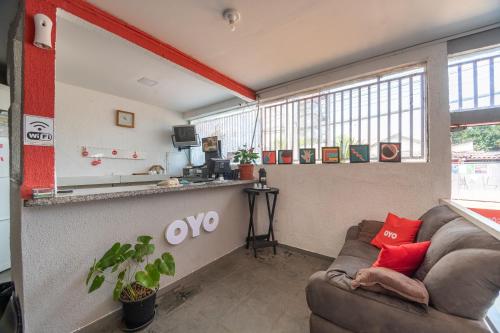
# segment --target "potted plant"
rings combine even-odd
[[[90,293],[100,288],[105,281],[114,284],[113,299],[122,302],[124,321],[127,329],[131,330],[144,328],[152,322],[155,314],[155,301],[161,275],[173,276],[175,272],[175,262],[173,257],[170,253],[166,252],[153,261],[148,257],[155,252],[155,245],[150,243],[152,236],[143,235],[138,237],[136,245],[115,243],[99,260],[95,260],[87,275],[86,284],[89,288],[88,292]]]
[[[244,148],[239,150],[235,153],[233,161],[236,163],[240,163],[239,167],[240,179],[243,180],[253,180],[254,165],[259,157],[259,154],[254,152],[254,148],[247,149],[245,144]]]

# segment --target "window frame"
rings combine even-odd
[[[428,76],[427,62],[419,62],[385,69],[369,74],[346,79],[317,88],[269,101],[260,107],[261,117],[269,117],[266,109],[280,107],[280,116],[274,118],[275,123],[279,117],[281,122],[281,114],[283,106],[290,105],[294,108],[304,101],[317,100],[320,104],[323,99],[327,99],[333,94],[336,102],[337,94],[343,94],[348,90],[351,95],[353,90],[358,90],[357,98],[358,116],[352,119],[353,110],[349,110],[349,121],[343,119],[345,110],[342,105],[341,121],[334,119],[332,124],[326,120],[323,126],[320,116],[315,117],[304,107],[308,117],[311,116],[310,124],[314,122],[313,117],[321,125],[307,126],[307,119],[303,118],[306,122],[305,129],[298,125],[291,130],[292,136],[292,148],[294,152],[294,163],[298,162],[298,149],[310,147],[295,146],[295,133],[298,126],[300,131],[310,131],[318,134],[318,138],[323,127],[328,132],[331,127],[341,126],[341,139],[340,146],[342,151],[343,141],[343,130],[346,123],[348,123],[349,136],[347,140],[353,142],[352,138],[357,136],[353,132],[352,123],[357,122],[356,128],[358,132],[357,139],[361,139],[360,131],[363,126],[362,122],[366,121],[368,132],[366,136],[367,142],[371,147],[375,146],[376,154],[371,154],[370,162],[378,162],[378,146],[380,142],[401,142],[402,131],[402,115],[406,112],[412,113],[415,109],[421,114],[420,125],[420,156],[414,156],[413,148],[409,151],[410,157],[403,156],[402,162],[411,163],[425,163],[429,161],[429,128],[428,123],[429,119],[428,100]],[[406,86],[416,85],[413,81],[414,76],[420,78],[418,94],[420,102],[418,106],[410,105],[405,109],[401,107],[401,89],[403,80],[409,80]],[[375,110],[377,117],[371,115],[360,117],[360,102],[362,89],[367,88],[366,95],[371,96],[372,86],[377,90],[377,104]],[[387,84],[386,91],[387,99],[391,98],[389,92],[393,90],[390,83],[398,81],[398,108],[394,111],[386,100],[387,109],[384,114],[379,102],[381,85]],[[269,129],[265,131],[262,127],[267,125],[261,119],[261,136],[262,150],[279,150],[282,146],[282,126],[280,126],[280,142],[268,143],[268,136],[273,130],[273,119],[268,119]],[[315,142],[312,148],[316,148],[317,163],[321,161],[321,148],[333,146],[328,144],[329,133],[326,133],[326,140]],[[388,131],[386,140],[382,141],[380,122],[381,115],[387,117],[387,125],[384,129]],[[377,135],[374,141],[370,136],[372,121],[377,123]],[[390,127],[390,119],[396,115],[398,126],[394,132]],[[416,136],[413,136],[413,119],[412,117],[409,131],[411,135],[408,140],[414,143]],[[285,133],[287,150],[290,139]],[[338,141],[334,131],[333,135],[334,145]],[[415,95],[415,90],[410,94],[410,87],[408,87],[408,95]],[[398,141],[394,139],[393,135],[399,135]],[[311,133],[310,141],[314,142],[314,137]],[[351,104],[352,95],[348,96]],[[288,125],[285,132],[289,132]],[[370,97],[366,97],[370,103]],[[320,129],[315,130],[314,126]],[[341,98],[341,103],[345,100]],[[347,161],[344,157],[343,162]]]

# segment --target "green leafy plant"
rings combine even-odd
[[[243,149],[239,149],[235,154],[233,160],[233,162],[243,164],[255,164],[257,159],[259,158],[259,154],[255,152],[254,153],[254,148],[247,149],[246,145],[242,146],[244,147]]]
[[[131,301],[138,301],[141,297],[134,288],[134,283],[151,290],[158,288],[161,275],[173,276],[175,273],[175,262],[173,257],[170,253],[166,252],[153,261],[149,261],[149,256],[153,254],[155,250],[155,245],[150,243],[152,239],[152,236],[142,235],[137,238],[137,243],[133,245],[126,243],[127,244],[116,243],[98,260],[94,259],[94,263],[90,268],[86,280],[86,285],[90,286],[88,292],[90,293],[100,288],[105,281],[114,284],[113,296],[114,300],[118,300],[124,293]],[[116,279],[110,280],[105,278],[106,274],[109,278],[114,275]]]

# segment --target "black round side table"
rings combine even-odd
[[[279,189],[275,188],[260,189],[252,188],[245,188],[243,192],[247,193],[249,206],[250,215],[248,231],[246,239],[246,248],[248,249],[251,242],[255,257],[257,257],[256,249],[272,246],[274,254],[276,254],[276,246],[278,243],[275,239],[273,227],[274,214],[277,201],[277,197],[279,193]],[[259,194],[264,193],[266,197],[267,209],[269,221],[269,225],[267,234],[255,235],[254,217],[255,199]],[[273,194],[273,198],[269,197]]]

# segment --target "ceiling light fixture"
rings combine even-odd
[[[232,32],[234,32],[236,29],[236,23],[238,23],[241,19],[241,14],[235,9],[225,9],[223,12],[223,17],[228,23]]]
[[[143,77],[136,81],[138,82],[149,87],[152,87],[157,85],[158,83],[157,81],[150,79],[146,77]]]

